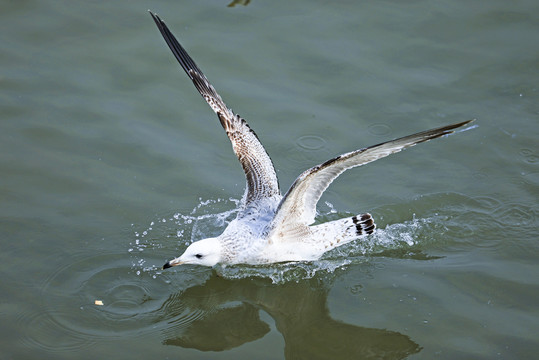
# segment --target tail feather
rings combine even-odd
[[[376,227],[376,226],[370,213],[366,213],[346,218],[337,220],[313,226],[310,227],[313,239],[323,247],[322,251],[327,251],[339,246],[367,235],[373,233]]]
[[[357,216],[353,216],[351,219],[354,225],[355,225],[355,229],[356,235],[360,236],[362,235],[369,234],[373,233],[376,227],[376,226],[372,217],[369,213],[367,213]],[[348,230],[351,230],[351,227],[349,227]]]

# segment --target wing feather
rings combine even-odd
[[[323,193],[335,178],[347,170],[354,167],[360,166],[401,151],[417,144],[452,133],[454,129],[465,125],[474,120],[470,120],[418,133],[375,145],[338,156],[312,168],[304,172],[297,178],[283,198],[279,206],[276,214],[269,228],[269,235],[270,239],[274,234],[285,234],[289,231],[295,231],[299,228],[313,224],[316,213],[316,205]]]
[[[272,161],[253,130],[249,126],[245,120],[229,109],[197,65],[180,44],[159,16],[149,11],[166,42],[183,69],[192,81],[195,87],[218,116],[220,122],[232,144],[233,149],[241,164],[245,173],[247,184],[246,194],[244,198],[244,209],[254,205],[259,201],[276,196],[280,196],[280,192],[276,173]]]

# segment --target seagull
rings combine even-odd
[[[346,170],[366,164],[426,141],[453,133],[454,129],[464,126],[474,120],[465,121],[418,133],[339,155],[307,170],[298,176],[284,196],[281,195],[277,177],[272,161],[255,133],[243,118],[236,114],[228,107],[200,69],[157,14],[149,11],[169,48],[198,91],[216,114],[230,141],[234,152],[242,166],[246,177],[246,189],[236,218],[230,222],[221,235],[196,241],[189,245],[183,254],[165,263],[163,269],[183,264],[192,264],[212,267],[218,265],[248,264],[252,265],[285,262],[314,261],[320,258],[324,253],[337,247],[373,233],[376,227],[372,216],[367,213],[315,225],[316,206],[322,195],[331,183]]]

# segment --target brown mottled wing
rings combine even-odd
[[[233,113],[226,105],[205,76],[158,15],[150,13],[161,33],[174,55],[197,89],[217,115],[232,144],[233,149],[241,164],[246,175],[247,185],[244,208],[248,207],[266,198],[280,195],[277,177],[272,161],[256,135],[243,118]]]
[[[331,183],[335,179],[346,170],[366,164],[420,143],[452,133],[454,129],[467,124],[474,120],[470,120],[455,124],[421,132],[341,155],[303,172],[294,182],[282,200],[269,230],[268,237],[274,240],[292,238],[286,235],[296,233],[300,229],[313,223],[316,215],[316,205],[323,193]]]

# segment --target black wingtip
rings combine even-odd
[[[163,21],[159,16],[157,13],[153,12],[152,11],[148,9],[148,11],[152,17],[152,18],[160,30],[161,31],[162,31],[161,28],[166,28],[166,26]]]
[[[451,127],[451,129],[456,129],[456,128],[464,126],[469,124],[475,121],[476,119],[474,118],[469,120],[468,120],[460,122],[460,123],[453,124]]]
[[[160,24],[162,21],[158,15],[159,14],[155,13],[148,9],[149,14],[151,15],[156,24],[160,25]]]

